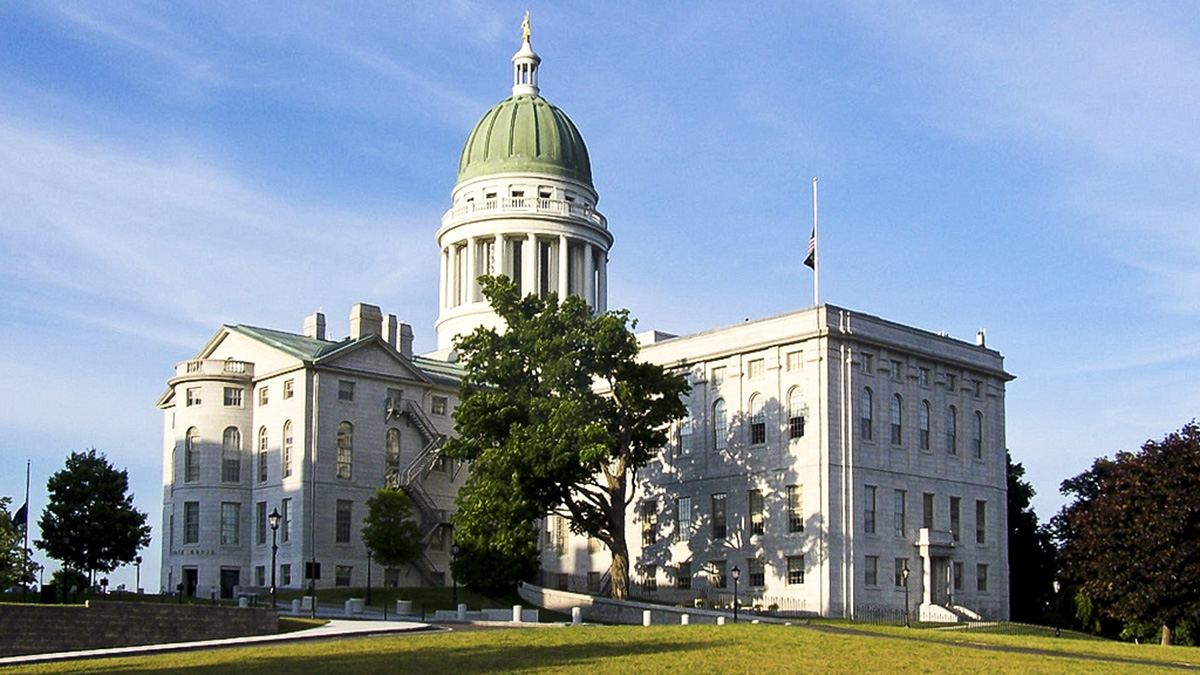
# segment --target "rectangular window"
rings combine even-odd
[[[798,485],[789,485],[787,489],[788,531],[792,533],[804,532],[803,487]]]
[[[712,369],[711,380],[711,386],[718,387],[724,384],[726,373],[726,366],[720,366]]]
[[[290,420],[284,424],[284,435],[282,447],[282,474],[284,478],[292,476],[293,472],[293,444],[292,425]]]
[[[224,387],[224,405],[230,407],[241,407],[242,405],[243,389],[239,387]]]
[[[600,572],[592,571],[587,572],[587,589],[589,594],[598,595],[601,591],[601,583],[602,577]]]
[[[587,538],[586,549],[589,555],[595,554],[599,552],[601,547],[600,545],[601,541],[594,537],[589,535]]]
[[[354,401],[355,387],[355,382],[343,380],[339,380],[338,385],[338,400],[350,402]]]
[[[764,359],[749,359],[747,366],[747,374],[750,379],[758,379],[763,377],[765,372]]]
[[[284,381],[283,386],[283,399],[289,399],[294,396],[294,379],[289,379]]]
[[[256,543],[259,545],[265,545],[266,541],[266,533],[268,528],[267,505],[265,501],[256,502],[256,520],[255,524],[256,534]]]
[[[655,592],[657,589],[657,566],[653,564],[648,564],[644,566],[643,579],[643,588],[645,592]]]
[[[340,587],[347,587],[351,585],[352,571],[352,566],[338,565],[335,568],[335,586]]]
[[[878,586],[878,556],[865,556],[864,569],[864,584],[867,586]]]
[[[679,421],[677,455],[689,455],[692,446],[693,422],[689,412]]]
[[[266,482],[268,478],[268,437],[264,426],[260,431],[258,439],[258,482]]]
[[[184,502],[184,515],[183,544],[195,544],[199,543],[200,537],[200,515],[199,502]]]
[[[980,500],[976,500],[976,544],[986,544],[986,528],[987,524],[986,501]]]
[[[802,369],[802,351],[791,351],[786,354],[786,369],[789,371],[797,371]]]
[[[221,519],[220,540],[222,545],[236,545],[240,543],[240,503],[222,502],[221,507]]]
[[[279,568],[279,585],[286,587],[291,585],[291,568],[290,564],[281,564]]]
[[[918,382],[919,386],[924,387],[929,387],[929,380],[930,372],[928,368],[922,368],[924,367],[918,369]]]
[[[444,396],[431,396],[431,414],[441,416],[446,415],[448,403],[448,398]]]
[[[972,383],[975,397],[979,399],[983,398],[984,388],[984,382],[980,380],[973,380]]]
[[[905,572],[908,568],[908,558],[894,558],[894,586],[898,587],[902,587],[906,585]]]
[[[641,515],[642,525],[642,542],[643,546],[649,546],[653,544],[657,541],[657,500],[649,500],[643,502]]]
[[[953,540],[957,543],[960,539],[961,527],[961,498],[953,496],[950,499],[950,528]]]
[[[761,587],[765,586],[765,565],[762,559],[752,558],[747,560],[749,583],[750,587]]]
[[[953,577],[953,589],[956,591],[963,591],[963,562],[954,561],[953,564],[953,569],[952,573]]]
[[[934,529],[934,503],[935,495],[931,493],[923,493],[922,498],[922,527],[930,530]]]
[[[977,564],[977,592],[988,592],[988,564]]]
[[[711,534],[714,539],[725,539],[727,535],[727,526],[726,493],[717,493],[712,495],[712,523]]]
[[[805,563],[804,556],[787,556],[787,585],[799,585],[804,583],[805,567]]]
[[[281,506],[280,510],[281,516],[281,526],[279,531],[280,542],[286,543],[290,541],[292,530],[291,505],[292,498],[285,498],[281,500]]]
[[[894,490],[894,527],[896,536],[906,536],[906,490]]]
[[[864,491],[864,532],[868,534],[876,534],[877,491],[877,487],[872,485],[866,485]]]
[[[690,540],[692,529],[692,502],[691,497],[680,497],[677,501],[677,507],[676,516],[677,520],[676,537],[676,541],[681,542],[686,542]]]
[[[676,588],[679,590],[691,590],[692,582],[691,561],[677,563],[676,578]]]
[[[352,501],[338,499],[336,504],[335,543],[350,543],[351,537]]]
[[[266,586],[266,570],[265,566],[260,565],[255,567],[255,585],[261,587]]]
[[[957,393],[957,378],[955,374],[950,373],[946,373],[946,380],[948,393]]]
[[[862,353],[859,363],[863,373],[869,375],[873,375],[873,355],[869,353]]]
[[[269,398],[269,388],[265,385],[259,387],[258,394],[258,402],[259,406],[264,406],[268,404]]]
[[[894,381],[902,381],[903,367],[902,361],[892,360],[889,365],[889,372],[890,378]]]
[[[753,445],[759,445],[765,443],[766,430],[765,417],[765,413],[760,409],[752,413],[750,424],[750,443]]]
[[[713,588],[727,588],[727,564],[725,560],[719,561],[709,561],[709,585]]]
[[[568,531],[567,523],[566,519],[560,516],[553,516],[554,526],[553,534],[554,536],[554,548],[556,555],[560,556],[565,555],[567,547]]]
[[[197,406],[201,404],[201,388],[197,387],[190,387],[186,389],[186,406]]]
[[[748,491],[748,500],[750,523],[750,531],[751,535],[760,535],[764,534],[764,526],[763,499],[762,492],[757,489],[752,489]]]

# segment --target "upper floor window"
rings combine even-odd
[[[872,440],[873,436],[873,396],[870,388],[863,388],[860,399],[860,422],[862,437],[865,440]]]
[[[239,387],[224,387],[224,405],[231,407],[241,407],[243,400],[243,389]]]
[[[798,350],[796,351],[791,351],[786,354],[786,369],[791,372],[801,370],[803,365],[802,356],[802,352]]]
[[[918,382],[919,386],[924,387],[928,387],[930,380],[930,369],[922,367],[918,369]]]
[[[200,442],[198,428],[192,427],[187,430],[185,437],[184,466],[184,483],[197,482],[200,477]]]
[[[890,419],[891,443],[894,445],[902,445],[902,417],[903,403],[900,394],[895,394],[891,400]]]
[[[859,362],[861,371],[865,374],[873,375],[873,355],[865,352],[861,354]]]
[[[692,502],[691,497],[679,497],[677,501],[676,516],[676,541],[685,542],[690,539],[692,531]]]
[[[400,432],[398,428],[392,427],[387,430],[385,450],[385,484],[394,487],[399,487],[400,483]]]
[[[983,459],[983,416],[980,411],[976,411],[975,414],[972,442],[974,454],[977,459]]]
[[[190,387],[186,389],[186,406],[197,406],[201,404],[201,387]]]
[[[947,410],[946,431],[946,445],[948,453],[954,455],[958,455],[957,440],[957,411],[955,406],[949,406]]]
[[[726,450],[728,442],[728,426],[726,402],[722,399],[718,399],[713,406],[713,426],[714,446],[716,450]]]
[[[711,498],[712,505],[711,522],[711,534],[714,539],[725,539],[727,535],[727,528],[726,493],[714,493]]]
[[[222,449],[222,482],[236,483],[240,481],[241,445],[241,434],[237,428],[232,426],[225,429],[223,436]]]
[[[336,500],[335,519],[335,543],[351,543],[351,538],[352,510],[353,502],[349,500],[340,500]]]
[[[355,392],[355,381],[339,380],[338,385],[338,399],[341,401],[353,401]]]
[[[200,537],[200,505],[198,501],[184,502],[184,515],[183,544],[194,544],[199,543]]]
[[[641,515],[642,525],[642,546],[648,546],[653,545],[657,540],[658,536],[657,529],[657,500],[648,500],[642,503],[642,511]]]
[[[748,491],[748,503],[750,519],[750,535],[763,535],[765,530],[763,496],[761,490],[757,489],[752,489]]]
[[[353,437],[354,432],[353,425],[347,421],[343,421],[338,424],[337,435],[336,466],[336,477],[342,479],[350,479],[352,475]]]
[[[284,478],[292,476],[293,471],[293,445],[292,424],[289,420],[284,423],[283,431],[282,452],[282,475]]]
[[[803,437],[805,424],[805,408],[802,393],[799,387],[793,387],[788,394],[788,431],[790,440]]]
[[[678,454],[683,455],[690,454],[692,443],[692,426],[693,422],[689,411],[686,411],[684,417],[680,420],[678,430]]]
[[[803,492],[801,485],[788,485],[787,490],[788,531],[792,533],[804,532],[804,525]]]
[[[751,412],[750,419],[750,443],[753,445],[766,443],[765,432],[766,428],[763,396],[755,394],[751,396],[749,407]]]
[[[928,399],[921,402],[919,417],[919,433],[920,437],[919,441],[921,450],[930,450],[930,420],[931,408]]]
[[[891,360],[889,366],[889,372],[890,378],[894,381],[901,381],[903,372],[903,362],[896,360]]]
[[[907,491],[898,489],[894,491],[894,527],[896,536],[904,537],[906,533],[906,497]]]
[[[261,406],[267,405],[269,398],[269,387],[264,385],[258,389],[258,404]]]
[[[955,374],[951,373],[946,373],[946,380],[948,393],[957,393],[957,378]]]
[[[977,398],[982,398],[984,394],[984,382],[981,380],[973,380],[972,385],[973,383],[974,395]]]
[[[240,543],[240,503],[232,502],[221,502],[220,543],[223,545],[236,545]]]
[[[757,379],[763,377],[765,372],[764,359],[759,358],[748,361],[747,368],[747,374],[750,379]]]
[[[711,385],[715,387],[720,386],[724,383],[726,375],[726,366],[720,366],[718,367],[714,367],[711,372]]]
[[[260,427],[258,435],[258,482],[266,482],[268,477],[267,458],[268,460],[268,435],[266,427]]]
[[[983,500],[976,500],[976,544],[986,544],[987,516],[987,502]]]
[[[294,379],[289,379],[284,381],[283,386],[283,399],[289,399],[294,396]]]
[[[868,534],[874,534],[876,530],[877,500],[877,486],[871,485],[864,485],[864,532]]]
[[[442,416],[446,415],[448,404],[448,398],[444,396],[431,396],[431,414]]]

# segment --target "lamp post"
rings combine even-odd
[[[1054,611],[1055,637],[1061,637],[1060,599],[1059,594],[1061,589],[1060,582],[1057,578],[1053,580],[1054,602]]]
[[[734,623],[738,623],[738,583],[740,576],[740,571],[739,567],[735,565],[731,570],[731,574],[733,581],[734,590],[733,607],[733,617]]]
[[[277,534],[282,516],[276,507],[272,511],[268,516],[269,525],[272,532],[272,550],[271,583],[270,588],[272,600],[272,610],[277,608],[276,584],[277,552],[278,548],[277,543]]]
[[[458,591],[457,578],[454,568],[456,565],[457,556],[459,552],[459,546],[454,542],[451,546],[450,550],[452,558],[451,571],[453,582],[453,598],[454,608],[457,612],[458,604]]]
[[[143,560],[141,556],[139,555],[134,558],[136,572],[135,591],[136,595],[141,593],[140,578],[140,566]]]
[[[910,627],[910,618],[909,613],[910,609],[909,594],[909,586],[908,581],[910,572],[906,561],[901,573],[904,586],[905,597],[904,618],[904,624],[906,628]]]
[[[371,606],[372,598],[371,594],[372,590],[371,573],[372,551],[368,547],[367,552],[367,583],[366,604]]]

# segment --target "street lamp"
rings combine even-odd
[[[453,581],[453,601],[455,610],[457,611],[458,605],[458,593],[457,576],[454,569],[456,565],[457,557],[459,550],[459,546],[454,542],[451,546],[450,550],[452,558],[451,573]]]
[[[738,623],[738,583],[740,576],[740,571],[739,567],[735,565],[731,570],[731,574],[733,581],[734,588],[733,609],[734,612],[733,617],[735,623]]]
[[[905,595],[904,624],[906,628],[910,627],[910,618],[909,613],[910,609],[909,598],[909,586],[908,581],[910,572],[906,560],[901,573],[904,586]]]
[[[143,560],[141,556],[137,555],[134,560],[135,564],[136,574],[135,589],[135,593],[139,594],[141,593],[140,578],[140,566]]]
[[[268,516],[269,525],[272,532],[272,550],[271,583],[272,609],[277,609],[276,587],[277,549],[277,533],[282,516],[276,507],[272,511]]]
[[[1059,596],[1061,588],[1060,582],[1057,578],[1053,580],[1054,602],[1054,611],[1055,633],[1055,637],[1061,637],[1060,597]]]

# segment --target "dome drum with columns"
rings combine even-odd
[[[460,160],[458,181],[452,193],[453,206],[444,214],[437,238],[441,254],[439,297],[438,352],[449,352],[455,337],[479,326],[498,327],[500,322],[482,296],[477,278],[483,274],[506,275],[517,283],[522,293],[579,295],[597,311],[605,311],[607,303],[607,254],[613,242],[605,217],[596,210],[598,196],[592,183],[590,161],[582,136],[567,115],[538,94],[537,73],[541,59],[530,46],[527,32],[521,48],[513,57],[513,95],[497,104],[482,117],[468,138]]]

